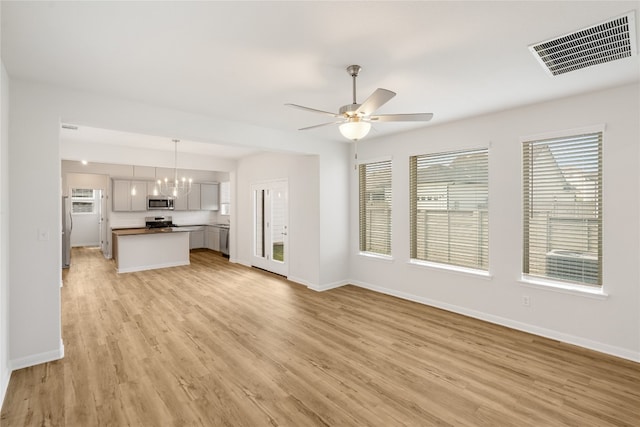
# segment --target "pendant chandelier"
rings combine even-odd
[[[184,176],[180,179],[178,178],[177,157],[177,145],[179,141],[178,139],[173,139],[174,145],[174,172],[173,181],[166,177],[162,180],[157,181],[159,192],[165,196],[175,198],[185,197],[191,192],[192,186],[192,178],[187,178]]]

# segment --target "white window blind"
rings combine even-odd
[[[72,213],[94,213],[94,202],[77,201],[73,201],[72,204]]]
[[[94,200],[95,194],[93,189],[73,188],[71,191],[71,197],[72,203],[71,205],[72,213],[94,213],[95,209],[95,205]]]
[[[421,260],[483,270],[488,270],[488,149],[470,150],[413,156],[410,159],[410,210],[411,232],[411,259]]]
[[[592,286],[601,286],[602,279],[602,132],[581,135],[523,142],[523,203],[524,223],[523,274]]]
[[[391,186],[392,182],[391,167],[391,160],[359,165],[359,211],[360,233],[360,251],[369,252],[385,255],[391,255],[391,223],[392,195]]]
[[[73,188],[72,191],[72,199],[94,199],[94,191],[93,189],[89,189]]]

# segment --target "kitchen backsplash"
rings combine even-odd
[[[213,211],[150,211],[146,212],[112,212],[111,214],[109,227],[114,228],[136,228],[145,226],[145,217],[150,216],[171,216],[174,224],[181,225],[187,225],[204,224],[228,222],[228,216],[223,216]]]

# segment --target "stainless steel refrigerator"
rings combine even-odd
[[[62,268],[69,268],[70,264],[71,234],[73,227],[73,222],[71,214],[71,209],[69,198],[63,195],[62,200]]]

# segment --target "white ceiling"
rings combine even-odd
[[[398,95],[380,109],[380,113],[434,112],[431,125],[517,106],[638,81],[640,76],[639,55],[555,77],[548,76],[526,47],[532,44],[589,26],[635,9],[638,14],[640,1],[549,1],[347,2],[302,1],[298,2],[180,2],[2,2],[2,58],[10,77],[49,83],[250,124],[295,132],[297,128],[330,121],[323,116],[287,108],[283,104],[290,102],[331,111],[351,102],[351,80],[344,68],[353,63],[364,66],[358,81],[358,101],[364,100],[377,86],[395,91]],[[426,125],[383,123],[375,125],[374,137]],[[335,126],[310,130],[322,139],[342,140]]]

